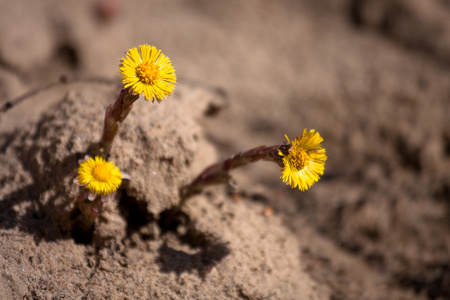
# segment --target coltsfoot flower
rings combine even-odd
[[[86,155],[85,160],[81,161],[78,170],[78,176],[74,181],[77,185],[84,186],[89,192],[88,199],[92,201],[99,195],[102,197],[102,201],[106,203],[107,202],[114,197],[115,193],[121,184],[122,179],[130,179],[129,174],[121,173],[118,167],[112,162],[107,162],[101,157],[97,156],[93,158]]]
[[[289,151],[288,155],[278,150],[278,154],[281,156],[283,161],[282,178],[284,182],[294,188],[298,186],[301,191],[305,191],[321,178],[319,177],[323,175],[325,162],[327,158],[325,151],[321,144],[323,138],[314,129],[308,132],[305,128],[302,135],[291,142],[286,135],[286,138],[290,145]]]
[[[146,45],[139,45],[139,52],[137,48],[128,49],[127,58],[122,58],[122,62],[120,68],[120,72],[125,89],[129,88],[135,92],[138,95],[144,94],[146,100],[150,100],[153,102],[155,99],[159,102],[167,96],[172,94],[176,81],[176,77],[175,70],[172,65],[170,59],[154,46]]]

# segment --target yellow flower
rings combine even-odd
[[[139,52],[136,47],[128,50],[126,58],[122,58],[122,62],[120,67],[120,71],[124,88],[131,88],[136,94],[140,95],[144,93],[145,99],[154,101],[155,99],[159,102],[167,96],[172,94],[176,81],[176,77],[175,70],[172,65],[170,59],[154,46],[146,45],[139,45]]]
[[[282,170],[282,178],[284,182],[294,188],[298,186],[300,190],[304,191],[311,187],[316,182],[320,179],[320,175],[323,175],[325,162],[327,158],[325,154],[325,150],[321,144],[323,138],[314,130],[307,132],[306,128],[301,136],[291,142],[287,136],[286,137],[290,145],[289,154],[283,154],[279,149],[278,154],[283,157],[284,168]]]
[[[78,170],[78,176],[75,181],[78,184],[86,187],[89,191],[89,199],[94,200],[97,195],[105,196],[114,194],[122,182],[123,177],[125,178],[129,175],[123,176],[118,167],[115,166],[113,162],[107,162],[101,157],[90,158],[86,156],[85,160],[80,163]]]

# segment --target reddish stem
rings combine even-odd
[[[139,95],[136,95],[129,91],[129,89],[122,89],[116,101],[107,108],[105,115],[103,131],[101,139],[99,143],[98,151],[101,156],[106,159],[111,149],[113,142],[118,130],[120,124],[126,117],[132,108],[133,103],[139,98]]]
[[[100,195],[96,195],[98,196],[92,201],[88,200],[86,194],[78,196],[77,201],[78,207],[83,215],[84,217],[83,221],[83,225],[87,228],[91,227],[94,224],[95,220],[99,215],[103,208],[103,202]]]
[[[229,173],[231,170],[259,160],[271,161],[276,163],[281,167],[283,167],[283,163],[281,157],[278,153],[278,149],[284,153],[288,153],[289,146],[291,145],[285,144],[268,147],[262,146],[240,153],[239,153],[219,163],[214,164],[205,169],[197,178],[188,185],[182,188],[180,192],[180,207],[183,206],[188,198],[201,192],[206,186],[224,183],[228,183],[231,177]]]

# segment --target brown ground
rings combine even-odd
[[[450,299],[450,1],[442,0],[203,1],[55,1],[1,1],[0,6],[0,105],[12,108],[0,113],[0,293],[4,299],[105,299],[159,298],[164,299]],[[139,100],[124,124],[113,148],[112,159],[134,179],[125,185],[114,203],[109,204],[91,237],[71,225],[77,213],[73,201],[79,189],[71,183],[76,166],[90,144],[98,140],[104,109],[119,92],[118,61],[125,51],[142,43],[154,44],[172,59],[180,81],[173,96],[158,105]],[[278,144],[301,133],[304,128],[314,128],[322,134],[328,157],[324,178],[306,193],[282,185],[278,166],[263,162],[233,172],[237,187],[234,197],[224,187],[214,187],[189,202],[184,214],[174,214],[170,208],[177,200],[178,188],[193,178],[202,168],[222,158],[256,146]],[[267,206],[275,211],[270,218],[262,213]],[[63,74],[68,83],[57,83]],[[35,90],[28,98],[16,98]]]

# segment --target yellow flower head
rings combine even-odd
[[[77,182],[88,189],[91,196],[90,199],[95,198],[96,195],[101,195],[103,196],[113,194],[118,188],[122,181],[122,175],[118,167],[115,166],[113,162],[107,162],[101,157],[97,157],[93,158],[88,158],[79,164]]]
[[[298,186],[300,190],[304,191],[311,187],[316,182],[320,179],[320,175],[323,175],[325,162],[327,158],[325,154],[325,150],[321,144],[323,138],[314,130],[307,132],[306,128],[301,136],[291,142],[287,136],[286,137],[290,145],[289,154],[283,154],[279,149],[278,154],[283,157],[284,168],[282,170],[282,178],[284,182],[294,188]]]
[[[127,53],[127,57],[122,59],[120,71],[124,88],[131,88],[136,94],[140,95],[144,93],[145,99],[154,101],[155,99],[159,102],[167,96],[172,94],[176,81],[176,77],[175,70],[172,65],[170,59],[154,46],[146,45],[139,45],[139,51],[135,48],[130,49]]]

